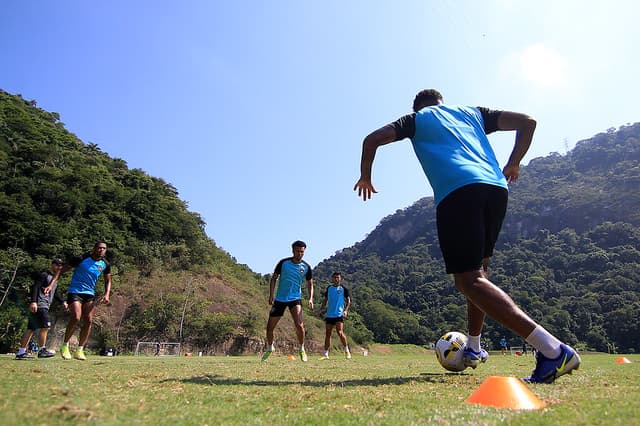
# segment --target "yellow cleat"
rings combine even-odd
[[[83,361],[87,359],[84,353],[83,349],[78,349],[75,353],[74,358]]]
[[[60,349],[61,356],[63,359],[68,360],[72,359],[72,357],[70,353],[68,343],[67,345],[63,344]]]

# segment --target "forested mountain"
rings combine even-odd
[[[65,129],[57,113],[50,113],[36,107],[37,103],[0,91],[0,350],[5,351],[15,346],[25,325],[24,298],[34,272],[47,269],[53,256],[69,257],[89,251],[96,240],[104,240],[109,244],[108,259],[112,264],[114,278],[112,306],[99,309],[94,335],[97,345],[107,345],[130,350],[137,340],[160,340],[179,341],[204,349],[221,343],[233,334],[262,335],[262,316],[266,322],[265,302],[257,310],[255,304],[266,299],[264,279],[236,261],[205,235],[203,219],[196,213],[190,212],[171,185],[138,169],[129,169],[125,160],[110,157],[93,144],[86,144]],[[70,277],[65,275],[59,284],[65,290]],[[54,307],[58,318],[65,318],[60,309]]]
[[[491,267],[491,280],[511,294],[526,311],[557,335],[580,348],[606,351],[614,346],[623,351],[640,351],[640,144],[640,123],[601,133],[580,143],[566,155],[553,154],[533,160],[522,170],[520,180],[511,188],[508,212]],[[341,270],[354,290],[355,309],[377,342],[433,343],[443,332],[454,329],[466,330],[466,305],[445,272],[437,240],[433,199],[428,196],[386,218],[362,241],[322,262],[316,269],[316,275],[326,279],[333,270]],[[483,333],[490,346],[496,347],[503,334],[519,345],[520,340],[489,319]]]
[[[114,278],[111,306],[98,308],[92,343],[93,347],[112,346],[121,351],[132,351],[137,341],[179,341],[192,350],[241,352],[260,350],[267,314],[268,279],[240,264],[205,235],[203,219],[189,210],[169,183],[127,166],[124,160],[110,157],[93,144],[86,144],[65,129],[57,113],[43,111],[33,102],[0,90],[0,352],[14,348],[25,325],[24,297],[34,272],[47,268],[52,256],[68,257],[88,251],[97,239],[107,240]],[[640,347],[640,194],[640,123],[604,133],[582,142],[564,156],[556,154],[534,160],[522,169],[521,180],[512,188],[507,218],[492,264],[492,279],[514,297],[533,317],[562,338],[582,349],[639,351]],[[327,285],[333,269],[345,273],[345,282],[353,291],[354,303],[346,328],[352,342],[364,344],[370,342],[432,344],[445,330],[465,330],[465,303],[444,271],[436,238],[433,200],[428,196],[384,219],[364,240],[320,263],[315,269],[318,296]],[[324,333],[323,321],[307,312],[306,321],[310,350],[321,343]],[[507,331],[489,319],[483,336],[494,346]],[[55,345],[66,322],[65,314],[54,306],[54,318],[61,319],[50,336]],[[294,338],[290,322],[286,316],[278,339]],[[70,278],[67,274],[59,283],[64,292]]]

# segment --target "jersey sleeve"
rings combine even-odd
[[[411,113],[413,114],[408,114],[388,125],[393,127],[396,133],[396,142],[405,138],[414,138],[416,129],[415,124],[415,119],[416,113]]]
[[[282,269],[282,267],[283,263],[289,258],[284,258],[286,259],[281,259],[277,264],[274,270],[274,274],[281,275]]]
[[[305,277],[306,280],[308,281],[312,279],[312,270],[311,266],[307,263],[305,261],[305,263],[307,267],[307,271]]]
[[[81,262],[89,256],[89,254],[85,254],[81,256],[75,256],[71,258],[68,262],[69,265],[74,268],[78,266]]]
[[[105,261],[106,265],[106,266],[103,272],[104,275],[108,275],[111,274],[111,267],[110,263]]]
[[[37,302],[38,298],[38,295],[42,288],[46,287],[48,285],[47,278],[47,274],[43,272],[39,274],[34,281],[34,283],[30,288],[30,295],[29,302]]]
[[[344,295],[345,299],[350,297],[350,294],[349,289],[343,286],[344,290]]]
[[[503,111],[501,110],[494,110],[484,107],[477,107],[481,114],[484,124],[485,134],[489,134],[499,130],[498,125],[498,119],[500,115]]]

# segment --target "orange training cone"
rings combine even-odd
[[[520,380],[514,377],[508,377],[490,376],[479,387],[465,402],[475,404],[500,408],[506,408],[516,410],[530,410],[543,408],[547,405],[528,389],[528,387]]]
[[[618,357],[615,362],[619,364],[628,364],[632,362],[625,357]]]
[[[289,355],[288,358],[288,360],[295,360],[295,357],[293,355]]]

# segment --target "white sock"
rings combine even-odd
[[[267,351],[273,352],[275,349],[273,342],[272,344],[268,345],[268,347]]]
[[[323,354],[324,356],[328,357],[329,355],[329,350],[325,350]]]
[[[78,346],[77,350],[83,350],[83,346]]]
[[[561,353],[560,345],[563,343],[541,326],[539,325],[524,339],[546,357],[550,359],[556,359]]]
[[[25,353],[26,353],[26,347],[20,347],[18,350],[17,354],[15,355],[21,355]]]
[[[304,344],[302,344],[300,348],[300,351],[305,351]]]
[[[347,344],[345,347],[345,352],[349,353],[350,351],[349,347]]]
[[[476,336],[474,336],[468,335],[467,346],[475,352],[480,352],[481,347],[480,342],[480,335]]]

